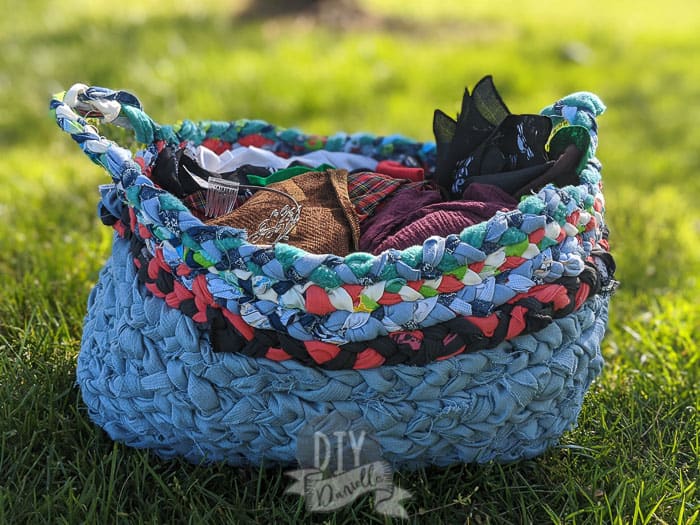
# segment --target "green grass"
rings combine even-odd
[[[414,495],[407,505],[412,522],[479,523],[698,523],[700,514],[700,300],[700,125],[700,70],[695,66],[700,52],[700,4],[676,0],[646,5],[624,1],[427,2],[392,0],[363,3],[374,17],[337,27],[300,19],[236,20],[236,3],[205,1],[186,3],[126,0],[119,3],[89,2],[0,1],[0,163],[0,523],[209,522],[276,522],[383,523],[368,497],[333,515],[309,515],[300,498],[283,494],[290,481],[282,471],[193,466],[179,461],[167,462],[112,442],[89,421],[73,381],[86,297],[110,248],[110,232],[95,218],[96,186],[107,179],[48,118],[48,97],[78,81],[136,92],[157,122],[170,123],[182,118],[259,118],[320,133],[338,130],[404,134],[430,140],[432,112],[437,106],[454,113],[464,87],[491,73],[513,112],[532,112],[573,90],[598,92],[610,108],[600,121],[600,146],[612,247],[623,284],[612,304],[610,330],[603,347],[607,368],[586,399],[578,427],[565,435],[561,445],[537,459],[510,465],[461,466],[397,474],[395,480]]]

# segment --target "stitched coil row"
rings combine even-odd
[[[563,277],[555,283],[535,287],[528,292],[517,295],[500,308],[484,316],[461,316],[425,329],[396,330],[388,335],[357,343],[333,344],[320,338],[302,340],[291,336],[288,329],[280,323],[276,325],[277,330],[256,329],[248,324],[243,316],[226,308],[226,304],[219,304],[206,286],[206,281],[199,276],[199,282],[190,290],[178,283],[161,258],[151,256],[144,248],[145,243],[122,224],[115,224],[117,231],[130,240],[131,253],[138,271],[139,281],[153,294],[164,299],[169,306],[178,309],[196,321],[200,329],[208,331],[214,351],[237,352],[253,357],[265,357],[276,361],[294,359],[306,365],[332,369],[355,368],[359,369],[403,363],[419,365],[453,356],[463,352],[471,352],[493,347],[504,340],[542,329],[556,318],[564,317],[580,307],[590,296],[601,292],[603,281],[595,265],[587,263],[587,268],[579,277]],[[300,322],[310,324],[323,321],[306,312]]]
[[[110,212],[103,214],[104,222],[124,228],[124,224],[134,224],[134,235],[141,237],[151,247],[151,251],[163,268],[171,272],[182,286],[194,293],[203,288],[218,302],[237,315],[241,315],[247,324],[257,328],[283,330],[301,341],[319,340],[335,344],[369,341],[396,331],[423,328],[464,316],[484,316],[539,286],[544,280],[529,275],[533,266],[548,260],[546,256],[556,251],[558,246],[538,255],[538,263],[518,257],[503,256],[507,260],[498,274],[482,280],[470,269],[472,285],[463,285],[469,278],[463,271],[461,282],[455,275],[445,274],[429,280],[408,281],[404,279],[395,279],[388,283],[374,283],[366,286],[345,284],[335,289],[327,290],[311,283],[295,284],[292,280],[273,282],[267,277],[236,269],[237,282],[234,286],[223,272],[209,272],[205,274],[194,272],[176,256],[173,262],[172,249],[160,242],[154,243],[152,233],[136,221],[134,212],[129,208],[121,207],[121,225]],[[261,247],[250,253],[251,260],[272,262],[269,247]]]

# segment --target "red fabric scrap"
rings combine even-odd
[[[265,357],[274,361],[283,361],[291,359],[291,356],[282,349],[270,347],[266,353]]]
[[[308,313],[316,315],[325,315],[333,312],[335,309],[329,299],[328,295],[322,287],[316,285],[312,285],[305,291],[305,306]]]
[[[484,335],[488,337],[492,337],[498,325],[499,320],[496,314],[492,314],[485,317],[469,316],[464,318],[479,328]]]
[[[540,228],[529,234],[528,238],[530,243],[535,245],[539,244],[542,239],[543,239],[545,235],[545,231],[544,228]]]
[[[451,275],[444,274],[440,283],[437,289],[438,293],[449,293],[456,292],[460,290],[464,287],[463,283],[455,277]]]
[[[390,176],[397,179],[405,179],[414,182],[419,182],[424,180],[424,169],[419,167],[407,167],[396,161],[385,160],[378,163],[375,170],[378,173]]]
[[[517,305],[519,306],[515,306],[511,312],[510,318],[510,322],[508,328],[506,339],[509,340],[513,338],[522,332],[526,328],[525,315],[527,311],[525,307]]]
[[[400,303],[404,300],[402,298],[399,294],[387,292],[384,292],[377,302],[378,304],[383,305],[392,305]]]
[[[310,340],[312,341],[305,341],[304,344],[309,354],[317,364],[322,364],[336,357],[340,351],[340,346],[320,341]]]
[[[224,316],[236,329],[245,339],[249,341],[253,339],[255,332],[251,326],[244,322],[240,316],[233,313],[229,309],[222,308],[221,310]]]
[[[230,150],[232,145],[220,139],[213,139],[209,138],[202,141],[202,145],[212,151],[218,155],[220,155],[229,150]]]
[[[365,369],[377,367],[381,365],[385,362],[385,358],[375,350],[370,348],[367,348],[358,354],[353,369]]]
[[[266,145],[274,144],[274,141],[263,136],[258,134],[252,134],[241,138],[237,141],[239,145],[248,147],[252,146],[256,147],[261,148]]]

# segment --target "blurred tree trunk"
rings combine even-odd
[[[280,17],[293,17],[297,16],[312,17],[321,22],[336,22],[343,18],[362,16],[366,14],[356,0],[250,0],[248,4],[240,13],[239,18],[249,20],[254,19],[259,20]]]

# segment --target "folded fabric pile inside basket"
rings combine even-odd
[[[191,122],[161,127],[145,114],[137,98],[125,92],[78,85],[52,98],[51,107],[61,128],[70,133],[89,157],[108,171],[114,183],[101,186],[100,218],[115,230],[113,252],[90,296],[78,364],[78,381],[91,418],[116,440],[151,449],[163,457],[183,456],[191,461],[225,461],[232,464],[290,464],[298,457],[300,432],[328,427],[331,421],[368,432],[378,444],[382,458],[395,466],[411,468],[460,462],[509,461],[539,455],[576,422],[587,388],[603,367],[599,347],[606,327],[608,299],[615,287],[613,259],[609,253],[597,144],[597,118],[605,106],[591,93],[574,93],[534,115],[511,115],[488,76],[465,94],[457,120],[438,110],[432,119],[436,143],[423,143],[397,135],[345,134],[317,136],[255,120]],[[100,136],[91,117],[133,129],[144,148],[134,153]]]

